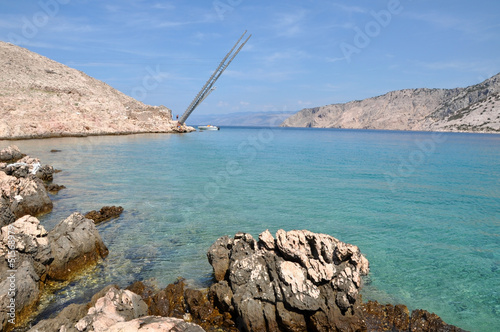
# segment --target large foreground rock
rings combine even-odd
[[[141,296],[129,290],[123,290],[119,289],[115,286],[111,286],[104,289],[93,297],[92,301],[86,305],[71,305],[64,309],[57,317],[39,322],[29,331],[34,332],[47,332],[58,331],[75,332],[92,331],[96,332],[123,331],[133,332],[138,331],[149,331],[202,332],[205,330],[197,325],[183,320],[179,318],[154,316],[148,315],[148,307]]]
[[[279,230],[276,235],[276,239],[267,231],[261,234],[257,242],[250,234],[240,233],[233,238],[223,237],[217,240],[210,248],[207,254],[209,261],[212,265],[218,283],[212,286],[211,290],[220,306],[228,309],[237,319],[241,329],[245,331],[361,331],[365,329],[358,293],[361,286],[361,276],[367,274],[369,270],[368,262],[356,246],[344,243],[328,235],[314,233],[307,231],[289,231]]]
[[[0,320],[2,329],[12,328],[14,324],[25,319],[36,304],[40,297],[40,287],[46,276],[47,266],[52,260],[51,252],[46,231],[36,218],[29,216],[25,216],[2,228],[0,236],[0,274],[1,278],[0,287]]]
[[[139,295],[127,290],[119,290],[115,288],[111,288],[104,297],[100,298],[92,308],[90,308],[86,316],[81,319],[76,323],[75,328],[79,331],[88,331],[103,332],[108,331],[111,327],[117,323],[129,321],[147,315],[148,309],[146,304]]]
[[[96,263],[100,259],[106,257],[108,253],[108,249],[104,244],[92,220],[85,218],[81,213],[74,213],[56,226],[49,234],[49,240],[51,244],[52,252],[54,259],[49,268],[49,277],[54,280],[65,280],[76,272]]]
[[[133,332],[137,331],[160,332],[204,332],[205,330],[198,325],[187,322],[181,319],[169,317],[147,316],[126,322],[118,323],[110,327],[107,331],[112,332]]]
[[[460,328],[446,324],[436,315],[423,310],[414,310],[411,314],[405,305],[381,305],[376,302],[362,303],[359,294],[362,284],[361,277],[369,272],[369,263],[356,246],[342,242],[328,235],[296,230],[288,232],[279,229],[275,239],[269,231],[261,233],[257,242],[250,234],[238,233],[232,238],[226,236],[218,239],[210,248],[207,254],[209,261],[213,267],[216,283],[210,287],[210,293],[216,305],[222,313],[229,312],[236,320],[240,329],[244,331],[353,331],[432,332],[436,331],[463,332]]]
[[[107,250],[92,221],[84,218],[81,214],[75,213],[63,221],[50,232],[46,231],[37,218],[27,215],[6,226],[1,229],[0,238],[0,320],[2,330],[9,330],[24,321],[37,305],[46,282],[50,280],[68,280],[75,274],[106,256]],[[11,310],[10,303],[15,303]]]

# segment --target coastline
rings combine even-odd
[[[0,137],[0,140],[10,141],[21,140],[28,140],[45,139],[56,138],[77,137],[75,138],[82,137],[105,136],[121,136],[141,134],[172,134],[187,133],[192,132],[197,130],[193,127],[189,126],[183,126],[182,129],[177,129],[149,131],[124,131],[106,132],[90,133],[86,132],[66,133],[51,133],[41,134],[23,135],[12,137]]]
[[[414,129],[416,130],[406,129],[394,129],[372,128],[359,128],[351,127],[353,128],[345,127],[319,127],[295,126],[281,125],[277,127],[280,128],[306,129],[314,130],[315,129],[335,129],[342,130],[365,131],[371,131],[394,132],[422,133],[456,133],[479,134],[500,134],[500,130],[491,131],[487,131],[469,130],[471,131],[463,130],[437,130],[439,129],[428,130]]]
[[[90,133],[86,132],[66,133],[52,133],[40,134],[24,135],[12,137],[0,137],[0,140],[8,141],[25,140],[41,140],[55,138],[71,138],[109,136],[122,136],[146,134],[178,134],[196,132],[196,128],[189,126],[184,126],[182,130],[174,129],[169,130],[141,131],[124,131],[108,132]],[[268,129],[274,130],[277,129],[293,129],[316,130],[343,130],[365,132],[373,131],[376,132],[403,133],[407,133],[442,134],[471,134],[496,135],[500,134],[500,131],[491,131],[487,132],[483,131],[437,130],[415,130],[385,129],[363,128],[312,127],[303,127],[281,126],[276,127],[260,126],[225,126],[229,128],[245,128]]]

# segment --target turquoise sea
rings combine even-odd
[[[322,129],[265,128],[234,128],[212,132],[197,132],[179,135],[159,134],[71,138],[0,142],[1,147],[16,143],[23,151],[61,170],[54,182],[68,187],[53,196],[54,211],[40,219],[48,230],[75,210],[83,213],[108,205],[121,205],[126,209],[121,217],[97,227],[110,250],[109,256],[102,264],[44,301],[44,317],[56,312],[70,302],[86,302],[90,296],[107,284],[114,283],[125,286],[137,280],[155,278],[161,287],[182,276],[194,285],[207,285],[211,279],[211,268],[205,256],[206,250],[218,237],[244,231],[256,237],[263,231],[302,229],[329,234],[343,241],[357,245],[369,260],[371,271],[365,282],[362,298],[407,305],[411,309],[421,308],[438,314],[445,322],[473,331],[500,331],[500,135]],[[61,149],[59,153],[51,153],[50,149]]]

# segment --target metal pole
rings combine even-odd
[[[185,112],[182,116],[179,121],[180,124],[184,124],[187,119],[197,106],[214,90],[213,85],[236,56],[249,39],[251,35],[239,46],[235,53],[231,56],[231,55],[246,33],[248,32],[245,31],[238,40],[229,52],[228,52],[212,75],[199,92],[188,107]],[[226,64],[226,60],[231,57]]]

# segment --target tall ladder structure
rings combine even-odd
[[[179,120],[179,124],[184,124],[187,119],[194,110],[202,101],[206,99],[211,92],[216,89],[213,85],[236,56],[247,42],[252,35],[250,34],[246,39],[237,49],[236,48],[240,43],[247,32],[245,29],[245,31],[235,44],[231,50],[227,54],[209,79],[200,91],[193,100]],[[237,50],[232,54],[235,49]]]

